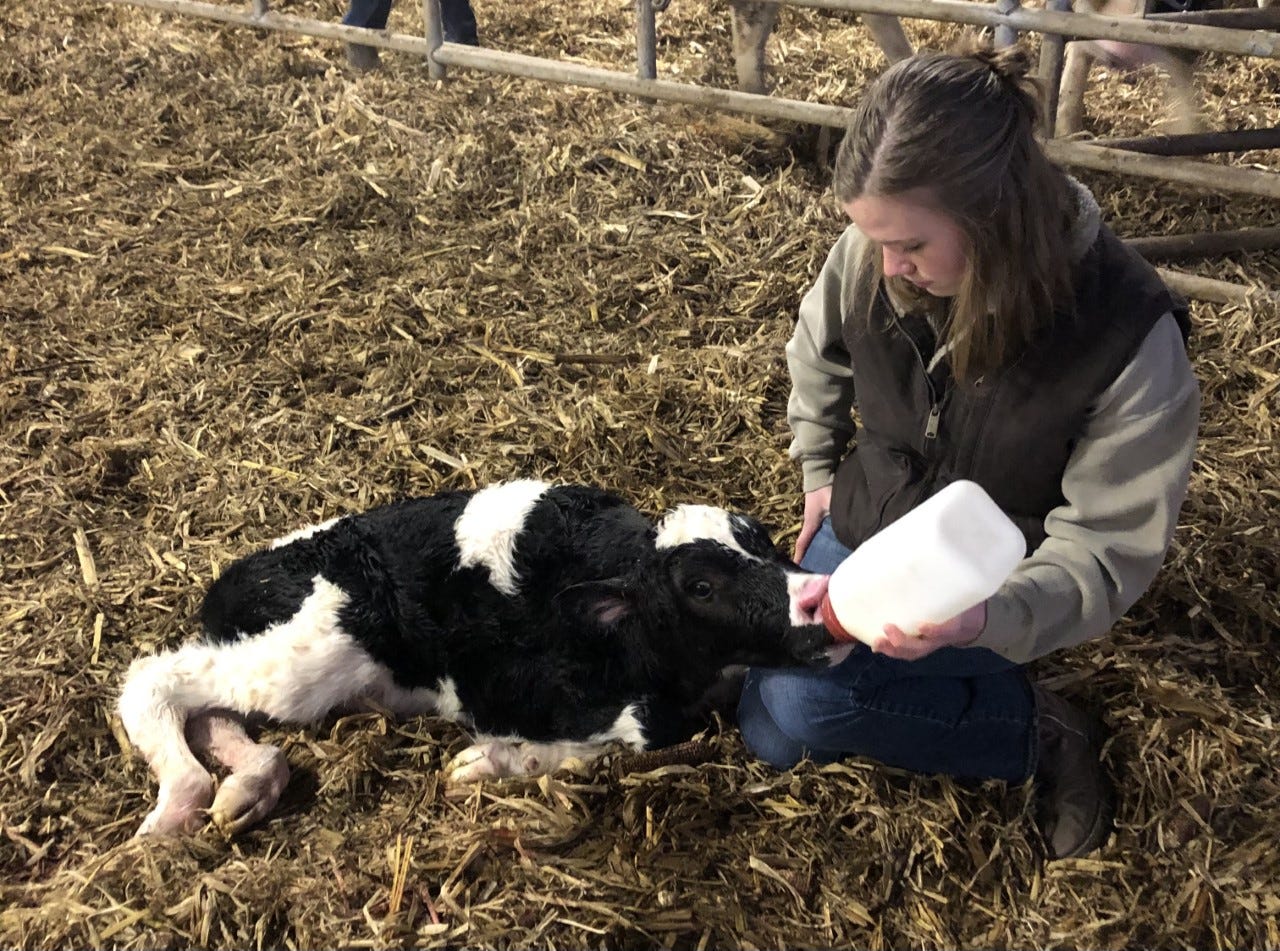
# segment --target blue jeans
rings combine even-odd
[[[440,0],[443,37],[445,41],[478,46],[477,25],[469,0]],[[381,30],[386,27],[393,0],[351,0],[350,8],[342,20],[343,24]]]
[[[943,648],[915,662],[881,656],[859,643],[849,657],[837,666],[824,669],[753,669],[747,673],[737,716],[745,743],[756,755],[778,769],[788,769],[806,756],[817,762],[832,762],[846,755],[858,755],[912,771],[973,779],[997,778],[1017,782],[1030,777],[1036,762],[1036,713],[1030,681],[1021,667],[984,648]],[[811,543],[801,563],[807,570],[829,573],[850,553],[836,538],[827,519]]]

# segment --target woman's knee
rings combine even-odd
[[[762,707],[766,710],[780,731],[802,745],[812,744],[811,733],[816,705],[803,672],[777,671],[762,678],[758,688]]]
[[[748,679],[753,691],[752,700],[768,719],[769,724],[793,745],[795,761],[807,754],[816,759],[830,759],[829,751],[841,749],[839,725],[846,723],[859,712],[851,689],[844,682],[843,673],[802,669],[767,669],[753,672]]]
[[[738,707],[738,725],[745,744],[754,755],[779,771],[786,770],[798,763],[805,755],[804,745],[785,733],[776,723],[761,696],[759,672],[752,670],[744,684]]]

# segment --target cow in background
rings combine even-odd
[[[1084,97],[1090,65],[1095,61],[1120,70],[1134,70],[1153,64],[1168,76],[1169,131],[1176,134],[1200,132],[1205,128],[1201,106],[1194,82],[1194,52],[1170,47],[1106,40],[1075,40],[1066,44],[1061,90],[1054,133],[1063,137],[1083,130]],[[1179,12],[1206,6],[1196,0],[1074,0],[1073,10],[1112,16],[1142,16],[1149,12]],[[1270,7],[1275,0],[1256,0],[1260,8]]]
[[[779,5],[749,0],[730,0],[734,55],[739,87],[742,91],[761,94],[768,92],[765,64],[765,46],[777,19]],[[474,46],[479,43],[476,19],[470,0],[439,0],[444,41]],[[895,17],[865,14],[861,17],[891,61],[910,55],[912,49]],[[378,30],[385,29],[394,0],[352,0],[342,24]],[[348,43],[347,50],[349,64],[360,70],[375,69],[379,63],[379,49],[365,44]]]
[[[766,72],[766,44],[777,20],[779,5],[775,3],[757,2],[750,0],[730,0],[735,63],[739,87],[743,91],[762,94],[769,90]],[[891,63],[912,55],[913,49],[896,17],[887,15],[859,14],[860,18]]]
[[[1168,74],[1172,132],[1194,132],[1203,129],[1199,98],[1195,91],[1193,55],[1188,51],[1154,45],[1106,40],[1077,40],[1067,42],[1062,85],[1055,125],[1056,135],[1072,135],[1083,128],[1083,98],[1090,64],[1097,59],[1116,69],[1134,70],[1151,64]],[[777,17],[777,4],[732,0],[736,64],[741,89],[756,92],[766,92],[765,47]],[[1073,0],[1073,10],[1113,16],[1142,16],[1154,5],[1166,10],[1186,10],[1197,6],[1196,0]],[[859,14],[890,63],[912,55],[913,48],[896,16]],[[1271,7],[1277,0],[1257,0],[1258,7]]]

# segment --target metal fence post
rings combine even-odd
[[[656,35],[655,12],[653,0],[635,0],[637,31],[637,75],[642,79],[656,79]]]
[[[1019,32],[1002,22],[995,27],[994,43],[997,48],[1010,46],[1017,42]],[[1006,15],[1015,12],[1020,8],[1020,0],[997,0],[996,9],[999,14]]]
[[[442,20],[439,0],[422,0],[422,7],[425,38],[429,48],[427,55],[429,76],[433,79],[445,79],[447,75],[447,70],[445,66],[435,60],[435,52],[439,49],[443,42]]]
[[[1056,119],[1061,86],[1066,38],[1061,34],[1045,32],[1043,36],[1039,66],[1039,74],[1045,90],[1044,115],[1044,134],[1051,139],[1055,133]],[[1071,12],[1072,0],[1048,0],[1046,8],[1056,12]]]

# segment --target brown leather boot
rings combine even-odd
[[[1097,725],[1085,714],[1060,697],[1037,685],[1034,689],[1038,718],[1038,761],[1036,776],[1040,824],[1051,858],[1058,859],[1083,856],[1100,846],[1109,834],[1113,812],[1113,792],[1101,764]]]

